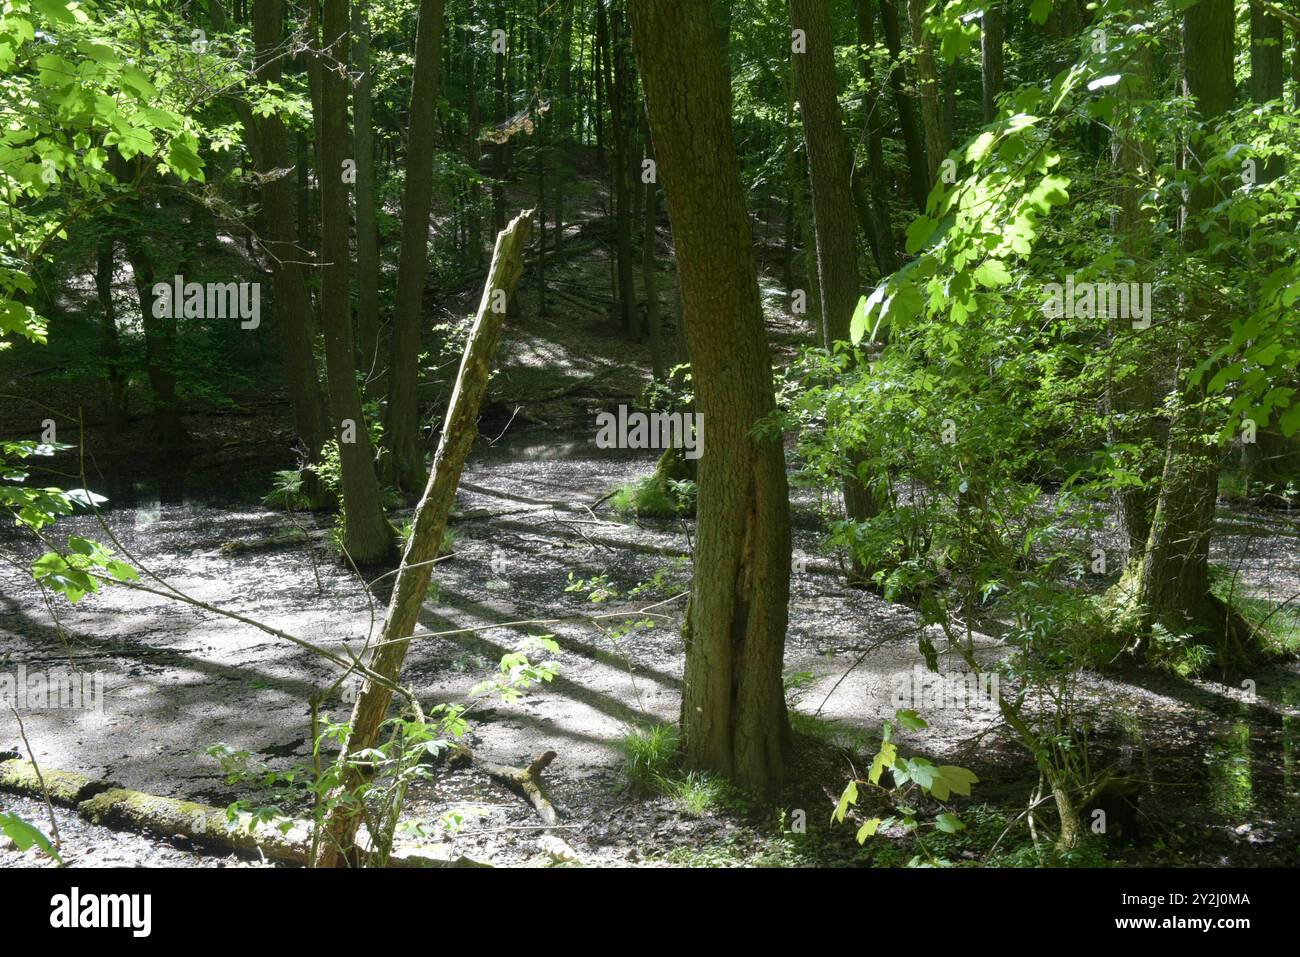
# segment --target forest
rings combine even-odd
[[[0,599],[0,866],[15,876],[89,868],[291,872],[305,868],[863,868],[1080,872],[1295,867],[1300,847],[1300,3],[1264,0],[0,0]],[[74,886],[51,926],[104,926]],[[1114,895],[1103,918],[1152,913]]]

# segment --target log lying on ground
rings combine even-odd
[[[220,552],[224,557],[248,552],[278,549],[324,540],[328,534],[328,530],[309,530],[298,528],[280,530],[264,538],[242,538],[227,540],[220,547]]]
[[[534,211],[521,213],[498,235],[488,277],[461,362],[428,483],[413,517],[413,530],[402,559],[380,638],[368,661],[369,669],[392,684],[397,681],[431,579],[432,565],[444,535],[465,461],[477,434],[477,419],[505,314],[498,304],[510,302],[523,274],[522,262]],[[349,755],[375,747],[391,701],[390,688],[366,680],[354,706],[345,753]],[[319,866],[341,866],[354,843],[359,821],[349,803],[339,800],[330,813],[317,862]],[[343,774],[339,792],[351,794],[363,783],[357,768],[349,766]]]
[[[150,831],[163,836],[181,835],[199,843],[247,854],[261,854],[270,860],[286,863],[302,864],[306,862],[310,847],[310,833],[305,823],[285,818],[266,822],[251,830],[251,815],[242,813],[236,822],[229,822],[226,810],[193,802],[158,796],[118,787],[81,802],[77,809],[80,816],[97,825],[114,824],[138,831]]]
[[[560,826],[559,816],[545,792],[541,773],[556,757],[556,751],[548,750],[537,758],[526,768],[521,768],[485,763],[480,764],[481,768],[492,777],[521,793],[531,803],[548,830],[538,842],[553,859],[566,862],[579,863],[580,859],[577,854],[563,838],[552,830]]]
[[[123,788],[114,788],[77,804],[78,815],[96,825],[117,825],[136,831],[145,831],[167,836],[181,835],[199,844],[247,855],[258,855],[275,862],[300,865],[308,864],[311,850],[311,831],[308,822],[285,817],[262,822],[254,829],[252,814],[240,812],[232,823],[226,810],[193,802],[158,796]],[[445,844],[430,847],[398,846],[392,850],[387,864],[391,867],[482,867],[491,866],[450,852]]]
[[[43,770],[39,775],[31,761],[18,759],[0,761],[0,790],[5,790],[43,799],[47,790],[50,802],[64,806],[74,807],[94,794],[109,789],[111,785],[76,772],[53,770]]]

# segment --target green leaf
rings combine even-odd
[[[915,710],[900,710],[894,713],[900,725],[910,731],[917,731],[926,729],[928,726],[927,722],[919,716]]]
[[[881,818],[872,818],[863,823],[857,832],[856,839],[859,844],[863,844],[866,838],[876,834],[881,824]]]
[[[63,861],[47,837],[38,829],[15,815],[8,813],[0,813],[0,829],[15,845],[20,852],[26,851],[35,845],[62,865]]]
[[[841,796],[832,817],[832,821],[838,823],[843,823],[848,807],[856,803],[858,799],[857,780],[851,780],[848,784]]]
[[[935,819],[936,828],[946,833],[955,833],[965,828],[964,823],[951,813],[944,812],[938,815]]]
[[[868,300],[866,296],[861,296],[852,316],[850,324],[850,339],[855,344],[859,343],[865,334],[868,312]]]
[[[897,746],[887,741],[882,743],[879,751],[873,760],[869,773],[868,780],[874,785],[878,785],[882,774],[886,768],[893,767],[897,759]]]
[[[965,796],[970,796],[971,786],[979,781],[978,777],[971,771],[962,767],[945,765],[940,766],[937,770],[952,792]]]
[[[993,288],[1010,283],[1011,275],[1002,261],[995,259],[988,259],[975,270],[974,277],[979,284],[988,288]]]
[[[935,232],[939,225],[939,221],[923,215],[916,218],[908,228],[906,235],[906,252],[913,255],[920,250]]]

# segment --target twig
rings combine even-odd
[[[34,752],[27,738],[22,720],[16,707],[11,704],[10,709],[14,716],[19,728],[19,732],[32,764],[34,772],[40,786],[48,814],[53,838],[53,845],[56,850],[61,849],[61,840],[55,815],[48,789],[45,783]]]

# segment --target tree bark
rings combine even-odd
[[[105,238],[100,241],[97,251],[95,281],[98,302],[102,357],[106,366],[102,382],[104,407],[108,433],[113,438],[125,429],[127,406],[126,379],[123,371],[120,341],[117,330],[116,311],[113,295],[113,281],[116,269],[113,239]]]
[[[388,471],[394,485],[408,494],[419,490],[425,471],[424,458],[420,445],[420,419],[417,396],[422,317],[431,208],[436,105],[440,73],[440,52],[443,23],[443,0],[421,0],[410,108],[405,185],[403,199],[403,228],[393,315],[393,332],[389,365],[389,399],[385,422],[385,438],[389,451]]]
[[[356,42],[354,67],[358,75],[353,100],[355,160],[356,164],[355,213],[358,308],[357,316],[358,368],[366,377],[368,393],[373,393],[378,378],[383,371],[380,365],[379,281],[380,272],[372,108],[371,60],[369,47],[370,27],[364,2],[355,2],[351,7],[352,31]]]
[[[660,175],[672,222],[698,410],[708,424],[706,449],[699,462],[697,543],[694,578],[685,627],[686,659],[681,717],[684,755],[688,767],[715,772],[757,791],[772,789],[784,778],[789,731],[781,680],[789,584],[790,550],[788,491],[780,442],[753,440],[750,429],[774,409],[771,362],[764,327],[753,247],[730,118],[728,73],[715,24],[703,4],[681,0],[629,0],[634,47],[645,90]]]
[[[349,29],[348,0],[325,0],[322,20],[324,53],[332,67],[321,71],[320,157],[323,175],[320,182],[322,238],[321,316],[324,334],[330,406],[339,442],[345,522],[344,545],[351,560],[359,565],[374,565],[388,560],[394,552],[394,532],[383,514],[371,443],[364,418],[356,374],[349,289],[349,242],[348,191],[341,174],[352,143],[347,126],[349,79],[341,65],[348,63]]]
[[[903,135],[909,171],[909,184],[914,203],[920,213],[925,211],[930,185],[929,167],[926,158],[925,143],[920,131],[914,99],[907,90],[907,78],[904,66],[900,19],[895,0],[880,0],[883,28],[887,47],[894,65],[889,76],[889,82],[897,107],[900,128]]]
[[[658,186],[657,177],[644,184],[645,194],[644,230],[642,254],[642,272],[646,303],[646,323],[648,328],[653,378],[659,382],[666,382],[669,365],[666,355],[664,331],[662,327],[656,268],[657,227],[658,213]],[[648,118],[642,113],[642,124],[646,148],[646,157],[654,162],[655,156],[649,131]]]
[[[1284,69],[1283,54],[1284,35],[1282,21],[1259,5],[1252,2],[1250,6],[1251,47],[1249,88],[1252,102],[1260,103],[1282,98]],[[1271,182],[1281,174],[1283,167],[1281,157],[1271,157],[1263,166],[1259,176],[1259,183]]]
[[[851,160],[842,125],[834,72],[834,48],[825,0],[789,0],[792,27],[805,31],[806,52],[793,54],[813,196],[813,216],[821,306],[824,319],[824,347],[829,351],[850,339],[850,322],[861,295],[857,258],[855,225],[848,213],[856,206],[850,182]],[[862,523],[878,511],[871,496],[855,473],[843,479],[843,498],[847,517]],[[859,453],[846,449],[850,468],[856,469]],[[855,557],[858,575],[865,571]]]
[[[933,40],[924,26],[924,19],[929,7],[927,0],[908,0],[909,21],[917,68],[920,109],[925,136],[927,170],[926,191],[932,189],[938,177],[940,165],[948,150],[937,65],[933,50]]]
[[[292,165],[285,127],[277,113],[256,119],[260,159],[257,169],[261,177],[260,191],[268,235],[264,245],[270,258],[287,384],[294,415],[296,433],[305,450],[307,461],[315,461],[331,432],[313,344],[316,322],[304,268],[305,254],[298,241],[295,184],[288,174]],[[280,83],[281,76],[280,58],[283,26],[283,0],[256,0],[253,13],[256,79],[264,83]],[[299,157],[299,173],[305,172],[304,154]]]
[[[981,31],[981,54],[982,100],[983,118],[986,123],[992,122],[996,114],[996,98],[1004,89],[1004,32],[1003,11],[1001,3],[990,3],[984,8]]]
[[[1209,590],[1208,553],[1216,496],[1220,454],[1217,443],[1204,437],[1215,429],[1208,417],[1202,389],[1186,389],[1178,398],[1170,428],[1160,487],[1141,564],[1134,570],[1135,604],[1142,633],[1158,623],[1176,634],[1185,634],[1189,626],[1208,624],[1214,605]],[[1197,118],[1207,126],[1231,107],[1233,96],[1234,10],[1232,0],[1200,0],[1184,13],[1185,86],[1187,94],[1195,100]],[[1222,326],[1221,305],[1193,290],[1185,304],[1188,315],[1179,338],[1183,351],[1177,371],[1180,379],[1209,347],[1217,327]],[[1189,192],[1186,218],[1205,212],[1217,201],[1218,183],[1196,184]],[[1182,235],[1184,248],[1191,252],[1202,250],[1205,240],[1199,229],[1185,221]],[[1186,156],[1190,168],[1200,167],[1202,159],[1191,149]]]
[[[868,147],[867,178],[873,216],[869,225],[875,233],[870,237],[880,274],[892,273],[897,267],[897,251],[894,246],[893,223],[886,190],[888,174],[884,158],[883,143],[885,123],[882,93],[878,86],[869,56],[876,44],[874,13],[871,0],[856,0],[860,72],[864,89],[862,117],[863,134]]]
[[[1115,358],[1107,383],[1109,442],[1131,445],[1138,449],[1137,468],[1144,485],[1124,487],[1117,495],[1120,522],[1125,534],[1128,560],[1141,557],[1149,533],[1160,463],[1151,461],[1160,439],[1153,422],[1157,402],[1152,330],[1134,330],[1130,321],[1116,316],[1110,320],[1111,345]],[[1120,92],[1112,143],[1112,162],[1118,182],[1118,201],[1110,223],[1127,259],[1135,262],[1138,282],[1151,281],[1148,259],[1154,242],[1152,217],[1141,208],[1154,172],[1154,150],[1136,128],[1137,113],[1150,98],[1153,66],[1150,48],[1145,48],[1132,59],[1125,86]],[[1132,22],[1143,23],[1146,10],[1145,0],[1135,0]]]

